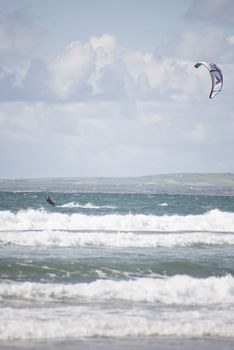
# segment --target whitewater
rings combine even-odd
[[[193,230],[198,231],[219,231],[228,232],[233,230],[234,217],[234,213],[227,213],[217,210],[213,210],[202,215],[189,215],[185,216],[173,215],[170,216],[166,215],[162,216],[138,214],[129,214],[121,215],[117,214],[99,215],[70,214],[58,213],[50,213],[44,210],[24,210],[14,213],[7,211],[0,212],[0,224],[1,230],[43,230],[47,229],[68,230],[112,230],[155,231],[189,231]]]
[[[6,349],[12,344],[19,349],[30,349],[30,343],[36,349],[48,348],[55,349],[62,343],[66,349],[87,348],[117,349],[123,344],[126,349],[158,348],[170,349],[173,341],[173,349],[200,349],[202,340],[204,349],[232,349],[234,340],[234,201],[231,196],[219,195],[215,196],[171,194],[97,193],[93,192],[73,193],[62,192],[50,193],[57,206],[51,207],[46,201],[47,192],[0,192],[0,348]]]

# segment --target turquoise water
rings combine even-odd
[[[222,341],[222,349],[228,348],[234,339],[234,198],[230,196],[114,193],[50,193],[57,206],[50,206],[46,201],[47,192],[0,192],[0,341],[6,348],[12,340],[27,348],[28,341],[49,342],[59,341],[66,342],[80,342],[85,346],[95,339],[110,339],[125,343],[127,348],[131,347],[128,341],[132,339],[137,349],[144,340],[148,342],[166,340],[165,348],[171,348],[171,340],[208,339],[214,346]]]

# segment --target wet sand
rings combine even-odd
[[[183,350],[234,350],[234,339],[218,338],[185,339],[168,339],[162,338],[120,339],[115,339],[91,338],[93,339],[50,341],[14,341],[0,342],[0,349],[3,350],[84,350],[117,350],[121,349],[132,350]]]

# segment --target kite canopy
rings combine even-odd
[[[213,98],[215,96],[222,90],[223,84],[223,78],[222,73],[220,69],[217,65],[213,63],[203,62],[197,62],[194,67],[198,68],[201,66],[205,66],[208,70],[210,74],[212,83],[212,85],[210,93],[209,98]]]

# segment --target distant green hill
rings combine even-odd
[[[80,192],[84,191],[95,192],[135,192],[139,193],[143,192],[160,193],[184,193],[213,194],[221,194],[234,195],[234,174],[209,173],[205,174],[197,173],[178,173],[174,174],[166,174],[137,177],[83,177],[61,178],[15,179],[6,179],[0,180],[0,191],[22,191],[65,192]]]
[[[141,177],[138,179],[142,179],[142,182],[147,183],[161,184],[186,185],[190,186],[194,185],[199,186],[197,185],[204,186],[213,186],[217,185],[224,186],[234,186],[234,174],[228,173],[203,173],[205,174],[199,173],[180,173],[176,174],[171,174],[157,175]]]

